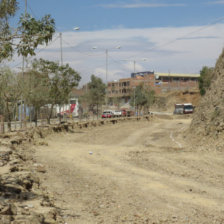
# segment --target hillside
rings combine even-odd
[[[216,144],[221,144],[221,137],[224,133],[224,84],[223,86],[224,80],[224,50],[217,61],[213,75],[213,79],[210,87],[202,98],[195,112],[190,129],[193,134],[200,137],[200,139],[206,142],[209,142],[208,139],[216,139]]]

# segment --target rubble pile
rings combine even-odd
[[[42,164],[36,164],[32,156],[33,152],[29,144],[25,143],[21,144],[24,140],[29,141],[34,134],[25,136],[25,134],[22,136],[17,135],[13,136],[9,136],[5,135],[0,138],[0,224],[55,224],[64,223],[59,210],[54,205],[54,199],[41,185],[38,176],[38,172],[46,172]]]

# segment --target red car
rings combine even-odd
[[[104,118],[112,118],[114,115],[112,111],[104,111],[101,117]]]

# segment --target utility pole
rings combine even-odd
[[[135,60],[133,61],[134,65],[134,75],[136,71],[136,61]]]
[[[108,72],[108,49],[106,49],[106,83],[107,85]]]
[[[63,55],[62,42],[62,34],[60,31],[59,35],[60,39],[60,47],[61,61],[61,67],[63,64]]]
[[[24,126],[26,126],[26,120],[25,122],[26,117],[26,113],[25,102],[23,99],[23,97],[21,97],[20,110],[20,121],[21,121],[20,125],[22,129],[22,124],[24,120]],[[25,61],[25,57],[23,55],[22,64],[22,71],[23,83],[24,81],[24,71],[25,63],[24,65]],[[25,19],[27,15],[27,0],[25,0]]]
[[[106,105],[108,108],[108,100],[107,93],[108,95],[107,87],[108,73],[108,50],[107,48],[105,52],[106,54]]]
[[[135,104],[136,104],[135,99],[135,88],[137,87],[134,87],[134,117],[136,115]]]

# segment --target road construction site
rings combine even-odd
[[[54,200],[55,206],[60,209],[63,218],[67,224],[108,223],[201,223],[224,223],[224,192],[223,188],[224,180],[224,156],[222,151],[195,149],[190,140],[186,137],[191,121],[191,117],[155,115],[153,119],[145,120],[129,120],[115,123],[111,122],[105,125],[87,127],[88,125],[80,126],[71,132],[62,132],[49,135],[39,144],[34,145],[34,158],[37,164],[41,164],[47,172],[38,172],[43,187],[47,190]]]

